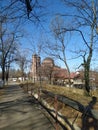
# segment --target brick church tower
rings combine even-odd
[[[34,54],[32,57],[32,77],[34,82],[38,80],[39,80],[39,75],[40,61],[40,57],[38,55]]]

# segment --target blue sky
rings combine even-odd
[[[42,20],[40,24],[35,24],[29,20],[27,16],[26,17],[24,24],[22,24],[21,28],[23,29],[24,37],[25,38],[21,38],[20,43],[22,44],[22,48],[31,50],[28,55],[29,58],[32,59],[32,54],[36,52],[38,51],[37,48],[38,43],[41,42],[46,41],[48,39],[53,42],[54,40],[54,38],[51,33],[50,28],[50,24],[51,20],[55,17],[55,14],[61,13],[63,14],[71,12],[74,13],[75,11],[70,8],[66,7],[65,6],[61,1],[63,0],[40,0],[40,2],[43,6],[44,7],[43,10],[45,14],[42,18],[41,20]],[[76,32],[74,36],[73,33],[71,37],[68,41],[69,42],[68,49],[66,53],[66,58],[71,60],[68,60],[68,64],[73,72],[75,70],[82,62],[82,58],[72,60],[71,58],[72,58],[74,54],[69,52],[69,50],[77,49],[75,50],[77,50],[84,47],[84,45],[79,34],[77,33]],[[59,60],[56,60],[56,64],[64,68],[64,63]],[[65,18],[65,22],[69,25],[71,24],[71,19]],[[41,54],[41,58],[44,59],[47,55],[42,52]],[[92,62],[92,66],[95,65],[97,66],[96,61]],[[34,52],[34,47],[36,51]],[[3,1],[4,3],[6,2],[4,1]],[[32,46],[31,44],[32,42]],[[85,35],[86,37],[86,34]]]
[[[65,6],[60,0],[50,0],[46,2],[47,1],[43,0],[43,5],[47,15],[45,15],[44,20],[46,21],[42,22],[41,23],[41,24],[44,28],[44,30],[40,25],[38,26],[37,26],[33,24],[28,19],[28,23],[27,21],[25,28],[28,32],[28,36],[27,34],[26,38],[22,39],[21,41],[24,48],[28,48],[32,49],[32,45],[29,43],[31,42],[35,43],[34,44],[33,48],[34,46],[36,49],[36,53],[37,51],[36,45],[38,45],[39,40],[40,42],[41,37],[43,37],[42,39],[46,40],[48,39],[53,42],[54,40],[51,33],[50,28],[50,24],[51,20],[56,16],[54,15],[60,13],[64,14],[66,12],[73,12],[73,13],[76,11],[66,7]],[[75,70],[82,62],[82,58],[76,59],[71,59],[71,58],[75,57],[72,55],[74,55],[73,53],[69,53],[69,50],[73,50],[73,49],[77,50],[83,48],[81,49],[85,48],[85,44],[84,46],[81,36],[77,33],[76,32],[74,36],[73,33],[69,41],[69,45],[68,49],[69,49],[66,53],[66,58],[71,60],[68,60],[68,66],[69,65],[72,71],[76,71]],[[61,60],[56,60],[56,63],[62,67],[65,67],[63,62],[59,61]],[[65,22],[70,25],[71,23],[71,19],[66,19],[65,17]],[[92,68],[95,68],[93,67],[98,65],[96,63],[94,60],[91,65],[92,65]],[[48,55],[45,55],[43,52],[41,55],[42,60],[44,58],[46,58],[44,57]],[[30,51],[30,56],[32,56],[32,51]],[[85,34],[86,39],[87,38],[86,33]],[[85,29],[85,32],[87,31],[87,29]]]

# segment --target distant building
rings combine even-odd
[[[34,82],[40,80],[40,78],[43,80],[49,80],[50,79],[51,80],[53,74],[54,68],[60,68],[56,66],[55,67],[54,60],[52,58],[48,57],[43,60],[41,64],[41,59],[38,55],[34,54],[32,57],[32,62],[31,71],[31,75]]]
[[[38,80],[39,78],[39,74],[38,76],[39,73],[38,72],[41,64],[40,61],[41,63],[40,58],[38,55],[34,54],[32,57],[32,62],[31,71],[31,75],[34,82]]]
[[[48,57],[44,59],[41,66],[49,66],[54,67],[55,66],[54,61],[52,58]]]
[[[38,55],[34,54],[32,57],[32,63],[31,72],[32,78],[34,82],[37,81],[41,80],[44,81],[48,81],[46,82],[62,85],[68,85],[69,81],[68,83],[69,80],[68,79],[70,78],[71,84],[73,86],[75,86],[83,84],[83,78],[81,77],[79,72],[75,73],[70,73],[70,77],[68,75],[68,73],[66,69],[58,67],[59,66],[56,66],[53,59],[49,57],[45,58],[42,62],[41,64],[41,59]]]

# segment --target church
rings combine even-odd
[[[56,66],[53,59],[50,57],[46,57],[41,63],[41,58],[36,54],[35,53],[32,57],[32,61],[31,74],[33,82],[40,81],[47,81],[47,83],[50,83],[62,85],[67,85],[68,83],[68,79],[69,79],[67,70],[63,68]],[[70,73],[70,78],[72,86],[77,80],[79,80],[79,84],[83,84],[82,82],[82,78],[81,78],[79,73],[72,73],[74,72]]]
[[[49,57],[45,58],[41,63],[41,58],[36,54],[35,53],[32,57],[32,62],[31,73],[33,81],[39,81],[40,79],[43,80],[50,80],[54,77],[52,77],[54,72],[54,68],[55,69],[60,67],[55,66],[54,61],[52,58]]]

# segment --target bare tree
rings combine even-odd
[[[7,19],[7,16],[1,16],[0,19],[0,55],[1,61],[0,59],[0,64],[2,71],[2,80],[5,81],[5,78],[8,79],[8,72],[10,65],[11,62],[14,61],[14,57],[13,57],[15,53],[17,47],[16,46],[16,39],[17,39],[16,37],[17,27],[14,28],[14,30],[9,29],[11,30],[9,31]],[[7,73],[4,72],[7,70]]]
[[[82,55],[83,61],[82,65],[84,66],[84,73],[85,83],[85,87],[88,93],[90,92],[89,80],[89,76],[90,66],[92,60],[94,49],[94,48],[96,45],[96,40],[98,36],[98,1],[96,0],[90,0],[92,1],[87,0],[75,1],[67,0],[63,0],[63,1],[65,5],[70,11],[69,11],[61,16],[66,17],[66,19],[68,19],[72,22],[68,22],[70,23],[69,26],[65,26],[64,29],[63,27],[60,33],[66,32],[66,33],[70,31],[72,32],[79,33],[83,42],[84,42],[84,45],[82,45]]]
[[[0,1],[0,14],[1,12],[2,16],[5,16],[7,13],[8,18],[13,21],[22,22],[20,23],[25,23],[29,20],[28,19],[32,22],[35,23],[39,23],[44,15],[43,8],[44,8],[39,0],[17,0],[19,1],[15,0],[8,0],[5,2],[4,2],[1,0]]]
[[[25,78],[25,75],[28,64],[27,54],[25,50],[20,50],[19,52],[18,50],[18,55],[16,57],[17,61],[15,62],[18,64],[21,75],[22,79],[22,82]]]
[[[53,35],[55,39],[55,40],[53,44],[47,43],[47,50],[50,50],[45,52],[48,53],[53,57],[60,60],[64,63],[65,67],[67,70],[68,77],[69,81],[69,86],[71,82],[70,81],[70,69],[67,62],[66,53],[68,42],[66,39],[67,39],[66,34],[67,33],[63,32],[61,33],[63,27],[64,29],[64,24],[65,24],[63,19],[60,17],[58,16],[54,18],[51,23],[51,30]]]
[[[25,75],[26,63],[27,65],[26,61],[26,57],[25,56],[21,56],[19,60],[18,59],[18,63],[21,71],[22,82],[24,79]]]
[[[54,72],[53,66],[46,64],[42,66],[41,67],[41,72],[40,72],[43,78],[44,81],[44,79],[48,81],[50,85],[52,83],[52,79],[53,75],[52,77],[53,73],[53,70]]]

